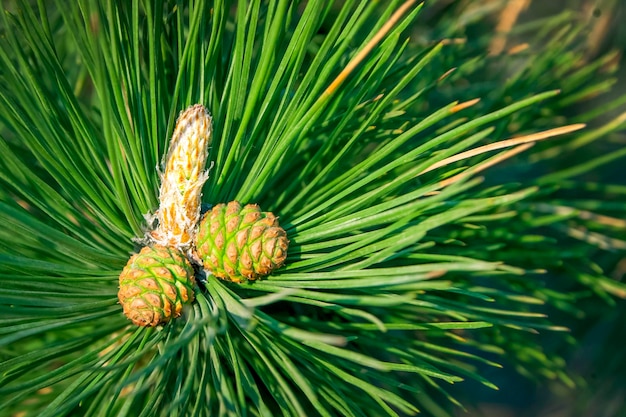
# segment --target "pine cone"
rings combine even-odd
[[[118,278],[120,284],[118,297],[126,316],[135,324],[141,326],[155,326],[159,324],[168,322],[171,318],[180,316],[183,304],[192,302],[194,298],[193,287],[195,282],[193,268],[183,253],[176,249],[157,245],[152,247],[143,247],[139,253],[132,256]]]
[[[240,203],[234,201],[227,204],[218,204],[203,216],[197,233],[196,248],[198,256],[202,259],[205,268],[211,271],[217,277],[235,282],[241,282],[246,279],[253,280],[269,274],[275,269],[283,265],[287,254],[288,242],[285,231],[279,225],[278,220],[271,212],[262,212],[257,204],[249,204],[242,208]]]

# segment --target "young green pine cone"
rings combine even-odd
[[[241,282],[246,279],[253,280],[269,274],[275,269],[283,265],[287,254],[288,242],[285,231],[279,225],[278,220],[271,212],[262,212],[256,204],[249,204],[242,208],[240,203],[234,201],[227,204],[218,204],[203,216],[198,230],[196,244],[197,254],[204,263],[204,267],[217,277],[235,282]]]
[[[139,253],[132,256],[119,276],[119,288],[118,295],[119,301],[123,307],[124,313],[134,324],[141,326],[155,326],[159,324],[168,322],[171,318],[180,316],[183,304],[192,302],[194,298],[193,287],[195,281],[193,268],[183,253],[176,249],[157,245],[152,247],[143,247]]]

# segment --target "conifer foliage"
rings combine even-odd
[[[489,33],[458,39],[460,22],[490,18],[492,10],[475,9],[475,2],[457,2],[452,13],[427,29],[416,21],[438,10],[413,1],[119,1],[26,2],[4,2],[0,25],[0,416],[157,416],[282,415],[286,416],[441,415],[461,404],[449,391],[451,384],[481,384],[496,389],[480,372],[505,360],[520,371],[569,382],[561,356],[528,335],[566,330],[546,317],[547,307],[574,314],[581,295],[597,294],[609,301],[626,290],[591,260],[598,250],[623,251],[624,226],[613,221],[626,210],[602,204],[607,195],[624,202],[626,192],[617,185],[579,181],[581,176],[624,157],[624,148],[590,159],[575,157],[605,136],[624,128],[624,121],[598,122],[599,110],[566,118],[569,107],[593,93],[607,91],[605,83],[588,83],[605,69],[610,56],[585,61],[574,34],[557,32],[568,15],[544,21],[528,55],[486,55]],[[588,201],[572,201],[567,190],[591,189]],[[571,284],[571,293],[554,291],[549,277]],[[557,59],[563,59],[557,77],[544,70]],[[603,108],[605,113],[621,108],[626,100],[619,98]],[[181,119],[198,134],[189,136],[175,125]],[[547,46],[541,36],[566,38]],[[559,169],[564,154],[572,163]],[[181,164],[170,168],[173,154]]]

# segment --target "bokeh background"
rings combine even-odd
[[[545,346],[549,346],[562,354],[572,380],[568,383],[547,378],[530,378],[520,375],[513,364],[504,362],[502,369],[484,368],[483,375],[500,387],[498,392],[476,383],[467,382],[456,388],[458,397],[468,399],[464,404],[474,404],[465,410],[457,410],[456,415],[468,417],[626,417],[626,301],[622,299],[600,299],[592,296],[580,306],[587,314],[573,317],[554,311],[547,311],[557,323],[566,325],[572,331],[566,339],[549,334],[530,336],[540,338]],[[617,72],[612,74],[617,80],[606,93],[579,103],[570,110],[573,116],[626,95],[626,0],[489,0],[472,2],[476,10],[493,7],[493,21],[481,21],[479,25],[492,25],[473,30],[511,30],[502,48],[525,42],[524,36],[515,35],[515,26],[571,11],[587,24],[585,49],[588,59],[592,60],[610,53],[615,53],[614,65],[619,65]],[[626,258],[623,251],[599,251],[593,260],[612,278],[623,282],[626,278]],[[590,180],[600,180],[626,186],[626,161],[621,160],[588,174]],[[593,152],[599,155],[613,149],[626,146],[626,134],[615,133],[594,144]],[[432,3],[422,24],[454,11],[459,2],[446,0]],[[621,115],[618,111],[603,114],[595,123],[605,123]],[[568,157],[562,157],[558,163],[568,165]],[[568,290],[567,285],[562,285],[562,291]],[[561,277],[553,277],[556,282]]]

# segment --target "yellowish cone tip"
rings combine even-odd
[[[284,229],[280,227],[277,217],[270,212],[262,212],[257,204],[249,204],[243,207],[236,200],[225,204],[218,204],[204,215],[198,229],[196,244],[197,255],[202,260],[204,268],[211,272],[215,276],[229,281],[238,282],[257,279],[270,274],[274,270],[281,267],[286,259],[289,242]]]
[[[183,305],[193,302],[194,298],[193,287],[195,281],[193,268],[185,256],[180,250],[157,245],[143,247],[140,252],[131,257],[119,276],[119,284],[118,299],[123,308],[124,313],[135,325],[153,327],[167,322],[171,319],[180,316],[182,312]]]
[[[152,240],[159,245],[178,248],[183,250],[189,248],[193,240],[200,217],[201,197],[201,190],[209,174],[204,170],[212,137],[212,119],[204,105],[196,104],[181,112],[177,120],[166,158],[159,195],[159,209],[157,213],[158,226],[151,234]]]

